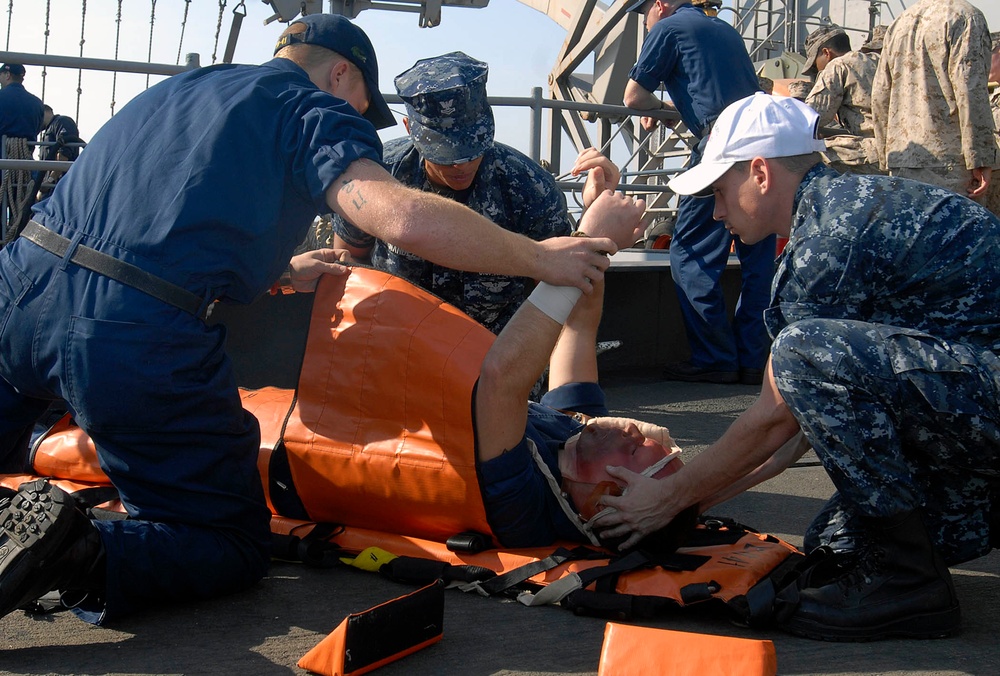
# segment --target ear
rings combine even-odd
[[[771,189],[774,176],[770,161],[762,157],[755,157],[751,162],[749,172],[753,184],[757,187],[761,194],[764,194]]]
[[[407,134],[411,133],[410,132],[410,129],[408,116],[404,116],[402,119],[402,122]]]
[[[329,69],[328,74],[330,92],[336,95],[340,88],[349,85],[348,75],[349,71],[349,63],[345,60],[339,60],[332,64]]]

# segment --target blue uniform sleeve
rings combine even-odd
[[[478,464],[481,491],[488,520],[495,536],[503,547],[521,547],[542,546],[552,543],[557,537],[549,516],[548,498],[550,490],[544,478],[538,470],[529,450],[527,437],[523,437],[518,445],[494,459]]]
[[[629,77],[650,92],[656,91],[664,79],[665,74],[669,73],[674,69],[679,57],[678,53],[674,46],[675,41],[672,37],[666,22],[659,21],[649,32],[645,39],[637,62],[630,71]]]
[[[354,161],[364,158],[381,163],[382,145],[372,124],[356,114],[347,103],[318,91],[311,96],[302,97],[297,100],[298,114],[291,116],[283,131],[282,142],[292,155],[292,170],[297,179],[296,184],[305,185],[318,213],[326,213],[331,210],[326,200],[326,192]]]
[[[610,413],[606,406],[605,394],[599,384],[594,382],[576,382],[565,384],[550,390],[543,395],[540,404],[561,411],[571,411],[593,417],[606,416]]]
[[[334,212],[331,216],[331,226],[335,234],[345,241],[348,245],[362,249],[366,249],[370,248],[374,245],[376,238],[350,223]]]

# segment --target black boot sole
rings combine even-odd
[[[62,547],[79,516],[73,498],[45,480],[36,480],[22,485],[10,502],[0,513],[0,618],[51,591],[45,579],[33,574],[42,570],[49,561],[61,552]]]
[[[909,616],[874,626],[860,626],[844,627],[824,625],[807,619],[792,617],[778,627],[791,634],[812,639],[833,642],[866,642],[890,638],[934,639],[952,636],[959,631],[961,622],[960,609],[957,605],[951,608],[930,613]]]

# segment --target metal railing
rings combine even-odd
[[[544,115],[561,115],[564,110],[582,114],[585,119],[611,125],[614,129],[601,149],[621,169],[622,179],[618,188],[627,194],[646,196],[648,221],[655,222],[672,219],[676,212],[676,201],[665,183],[681,169],[695,140],[679,120],[678,114],[664,110],[644,111],[618,106],[549,99],[545,98],[540,87],[535,87],[527,97],[496,96],[487,98],[491,106],[525,108],[528,116],[528,155],[555,175],[559,188],[565,192],[572,217],[577,217],[582,210],[581,193],[585,178],[560,173],[559,147],[549,148],[549,158],[542,158],[542,139],[545,134]],[[38,66],[88,69],[168,76],[198,67],[199,55],[189,53],[186,66],[10,52],[0,52],[0,62],[12,62]],[[33,171],[68,170],[72,163],[6,159],[0,147],[0,170],[28,170]],[[662,123],[651,133],[642,132],[638,118],[642,116],[651,116]],[[402,98],[389,93],[385,98],[389,104],[402,104]],[[7,211],[5,203],[2,212],[2,232],[7,233]]]

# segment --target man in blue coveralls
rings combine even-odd
[[[667,380],[760,384],[769,345],[762,315],[768,301],[775,251],[775,237],[768,237],[751,246],[735,240],[735,249],[741,265],[741,292],[733,324],[729,320],[720,282],[735,238],[712,219],[713,201],[681,196],[670,248],[670,263],[691,352],[690,362],[668,363],[663,374]],[[631,70],[624,96],[625,106],[643,110],[664,108],[678,113],[689,131],[702,142],[691,152],[690,167],[698,164],[714,120],[725,106],[759,90],[759,81],[740,35],[732,26],[693,7],[688,0],[645,0],[634,3],[630,10],[644,13],[647,33],[637,64]],[[671,101],[662,101],[652,94],[663,84]],[[648,130],[656,126],[656,119],[645,117],[641,122]]]
[[[41,100],[26,90],[23,84],[26,71],[22,64],[3,64],[0,68],[0,136],[6,136],[34,140],[42,129],[43,113],[43,104]]]
[[[28,141],[34,141],[42,128],[43,116],[43,102],[24,88],[23,83],[26,71],[23,65],[7,63],[0,66],[0,136],[7,139],[2,155],[9,159],[32,160],[32,151]],[[27,217],[28,207],[34,200],[33,184],[28,173],[11,171],[6,177],[8,194],[7,233],[0,233],[0,240],[15,235]]]
[[[821,163],[817,113],[800,101],[760,93],[730,105],[719,117],[701,165],[671,180],[670,187],[680,194],[715,194],[715,216],[746,243],[775,233],[791,238],[780,259],[765,323],[774,339],[760,397],[715,443],[673,475],[655,483],[625,470],[608,470],[631,487],[624,497],[605,496],[601,503],[617,509],[596,526],[633,544],[643,533],[660,528],[690,504],[709,507],[781,472],[812,446],[838,491],[805,534],[806,547],[817,544],[815,562],[786,593],[778,617],[780,626],[793,633],[829,640],[866,640],[892,636],[928,638],[950,635],[960,626],[959,605],[947,567],[982,556],[1000,543],[996,504],[1000,488],[1000,221],[983,207],[951,191],[907,179],[837,173]]]
[[[523,153],[494,140],[494,116],[487,100],[488,65],[459,51],[420,61],[394,79],[396,89],[406,106],[408,117],[403,119],[411,135],[385,143],[383,160],[391,174],[404,184],[459,201],[507,230],[538,240],[571,234],[572,228],[564,197],[550,174]],[[356,259],[368,259],[374,267],[402,277],[458,307],[494,333],[499,333],[531,291],[534,281],[521,277],[466,272],[436,265],[410,252],[401,250],[334,216],[335,248],[347,248]]]
[[[393,122],[379,90],[375,52],[365,33],[343,17],[320,14],[292,22],[279,39],[273,60],[261,66],[219,65],[172,77],[139,95],[103,127],[16,240],[0,254],[0,470],[23,471],[28,434],[51,400],[64,399],[97,446],[101,465],[118,490],[130,519],[92,522],[64,492],[40,480],[0,499],[0,616],[56,588],[84,619],[100,623],[153,603],[203,598],[248,588],[265,574],[269,559],[269,517],[256,466],[260,432],[256,420],[242,409],[231,365],[224,352],[224,328],[204,324],[205,309],[216,300],[248,303],[279,281],[299,291],[313,290],[321,274],[342,272],[335,250],[319,250],[289,258],[317,213],[335,212],[375,235],[436,262],[463,269],[529,276],[589,291],[609,264],[602,252],[617,250],[609,238],[559,238],[540,243],[506,232],[458,203],[401,186],[380,166],[381,146],[375,130]]]

